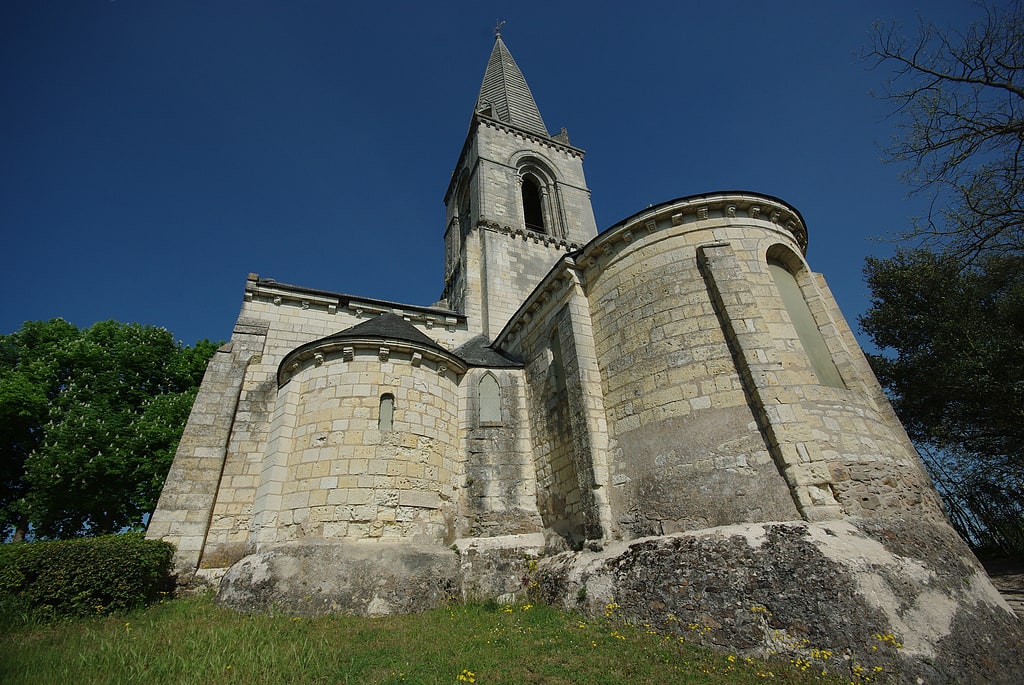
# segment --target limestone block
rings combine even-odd
[[[399,502],[401,506],[426,508],[431,509],[436,509],[440,507],[440,499],[438,493],[434,492],[415,490],[402,490],[399,494]]]

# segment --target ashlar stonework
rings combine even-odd
[[[800,212],[780,199],[752,192],[715,192],[662,202],[598,233],[583,172],[583,153],[564,132],[549,136],[525,79],[498,35],[447,195],[442,300],[426,307],[291,286],[250,274],[233,336],[210,363],[147,535],[174,543],[180,581],[213,583],[224,603],[241,609],[372,614],[419,610],[457,597],[514,599],[530,590],[550,602],[597,613],[612,603],[619,615],[744,653],[828,651],[840,657],[821,667],[846,670],[899,642],[891,661],[906,682],[1018,682],[1024,680],[1022,626],[949,526],[930,481],[821,275],[805,262],[808,232]]]

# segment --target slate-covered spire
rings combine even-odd
[[[478,98],[476,111],[485,113],[498,120],[546,137],[549,135],[536,103],[523,75],[501,38],[501,33],[496,31],[496,40],[486,68]]]

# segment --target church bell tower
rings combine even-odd
[[[527,82],[504,42],[498,30],[484,74],[466,141],[446,192],[445,273],[444,298],[450,308],[467,316],[470,329],[492,340],[563,254],[579,247],[597,235],[596,225],[582,166],[584,151],[571,145],[565,129],[552,137],[548,132]]]

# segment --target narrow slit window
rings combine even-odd
[[[458,213],[459,223],[462,237],[469,232],[471,228],[471,202],[468,184],[463,186],[459,196]]]
[[[378,425],[379,431],[393,431],[394,402],[394,396],[390,394],[383,394],[380,399]]]
[[[555,392],[560,395],[566,392],[566,382],[564,372],[562,353],[558,330],[556,328],[552,333],[550,340],[550,352],[551,356],[550,371]]]

